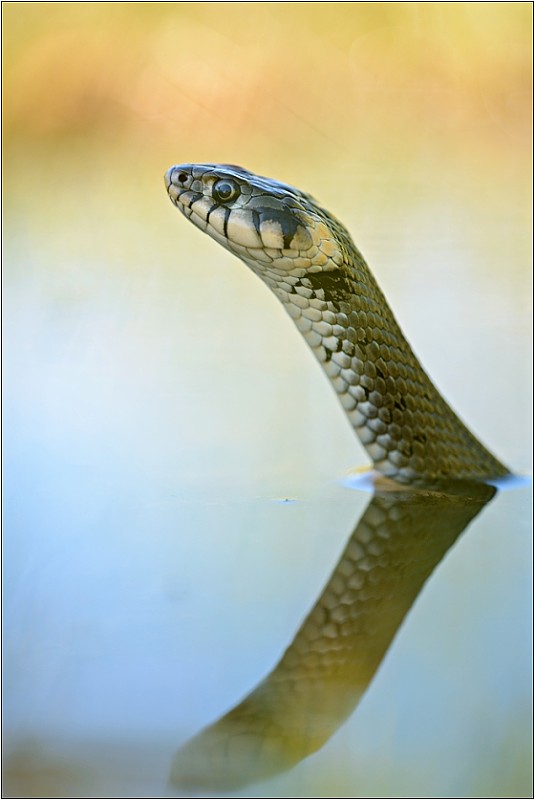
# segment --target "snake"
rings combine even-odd
[[[492,480],[510,475],[510,470],[495,457],[464,424],[435,386],[415,355],[364,258],[342,223],[307,193],[288,184],[267,178],[235,165],[186,163],[172,166],[164,175],[168,197],[186,218],[246,264],[279,299],[324,370],[352,426],[371,459],[375,472],[400,484],[448,479]]]

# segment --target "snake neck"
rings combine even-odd
[[[318,360],[331,383],[351,424],[379,472],[405,484],[416,479],[469,478],[486,479],[510,474],[508,469],[496,459],[466,427],[438,391],[414,354],[364,259],[341,224],[330,217],[329,227],[336,230],[338,247],[329,263],[317,272],[298,266],[291,270],[242,258],[276,294]]]

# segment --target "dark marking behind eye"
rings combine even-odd
[[[272,221],[279,224],[282,232],[284,248],[290,248],[290,245],[300,223],[291,213],[272,208],[261,208],[256,209],[259,216],[259,224]]]

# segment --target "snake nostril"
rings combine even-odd
[[[179,182],[183,184],[187,181],[188,177],[187,173],[183,172],[179,172],[177,178]]]

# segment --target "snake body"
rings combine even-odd
[[[308,194],[283,183],[257,175],[237,166],[209,164],[184,164],[171,167],[164,177],[170,200],[188,219],[238,257],[259,276],[283,304],[326,373],[352,425],[378,472],[401,483],[452,478],[492,479],[510,474],[508,469],[468,430],[434,385],[412,351],[374,277],[345,227]]]

